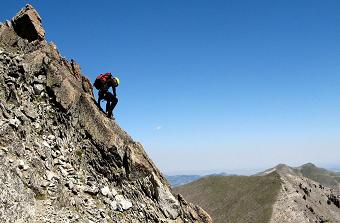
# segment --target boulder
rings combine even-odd
[[[45,31],[42,26],[40,17],[36,10],[30,5],[28,3],[12,20],[12,24],[15,31],[19,36],[31,42],[31,41],[38,40],[43,40],[45,36]]]

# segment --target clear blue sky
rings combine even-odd
[[[56,43],[62,55],[79,62],[85,75],[93,80],[98,73],[109,71],[117,74],[122,81],[118,89],[119,103],[115,111],[116,119],[125,130],[144,145],[147,151],[161,170],[167,173],[182,172],[188,173],[203,170],[224,170],[234,172],[243,170],[267,168],[282,162],[295,166],[309,161],[324,166],[340,166],[340,0],[217,0],[211,1],[205,0],[83,1],[18,1],[9,0],[2,2],[1,21],[12,18],[25,3],[29,2],[40,12],[47,35],[47,39]]]

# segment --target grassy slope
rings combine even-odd
[[[335,172],[332,172],[322,168],[319,168],[312,164],[305,164],[299,168],[302,175],[313,180],[322,184],[326,186],[332,187],[336,187],[339,183],[340,185],[340,174]]]
[[[189,201],[200,206],[208,212],[216,223],[236,222],[239,223],[245,222],[260,223],[268,222],[271,216],[272,210],[272,206],[279,191],[280,187],[280,176],[275,172],[265,176],[213,176],[204,178],[186,185],[175,188],[174,191],[181,194]]]

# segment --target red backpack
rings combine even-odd
[[[100,74],[96,79],[94,83],[94,87],[98,90],[99,90],[104,86],[107,81],[107,80],[112,79],[112,74],[110,73],[103,73],[105,74]]]

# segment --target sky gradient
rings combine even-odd
[[[75,59],[81,66],[84,74],[93,81],[98,73],[110,71],[120,77],[121,84],[117,90],[119,102],[115,111],[116,120],[132,137],[143,144],[147,152],[162,171],[169,174],[178,173],[201,173],[223,171],[238,173],[269,168],[279,163],[284,163],[295,166],[310,162],[326,167],[340,166],[340,2],[336,0],[276,0],[218,0],[210,1],[206,0],[86,1],[34,1],[8,0],[3,2],[0,20],[10,19],[28,2],[34,6],[42,17],[48,40],[55,42],[62,55],[69,59]]]

